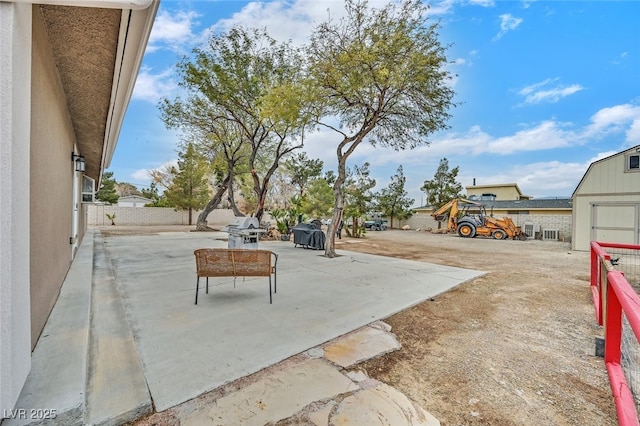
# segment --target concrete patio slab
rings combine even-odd
[[[163,411],[234,380],[248,375],[377,320],[388,317],[482,274],[477,271],[338,250],[339,258],[325,259],[323,252],[294,247],[291,242],[260,242],[260,248],[274,251],[279,255],[277,280],[278,290],[270,306],[267,278],[237,279],[235,289],[231,278],[211,280],[208,296],[201,287],[198,305],[194,305],[195,289],[195,262],[193,251],[200,247],[227,247],[224,233],[185,233],[105,237],[105,244],[141,359],[150,392],[157,411]]]
[[[99,249],[102,245],[102,237],[99,233],[95,238],[96,254],[94,258],[93,294],[91,309],[91,329],[89,347],[90,356],[87,364],[86,407],[85,424],[106,426],[122,424],[152,412],[152,402],[146,383],[143,370],[131,330],[124,318],[125,314],[123,305],[115,286],[115,282],[110,264],[103,250]]]

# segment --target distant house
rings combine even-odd
[[[640,244],[640,144],[613,155],[599,160],[592,163],[577,186],[572,196],[574,208],[573,213],[573,221],[574,225],[572,243],[572,248],[576,250],[590,250],[590,241],[610,242],[634,244]]]
[[[557,240],[569,240],[572,232],[572,200],[568,198],[533,199],[527,195],[523,195],[516,183],[507,183],[505,184],[466,186],[467,198],[484,204],[488,214],[498,217],[509,216],[517,226],[521,226],[530,237],[543,238]],[[408,221],[402,222],[413,228],[428,228],[437,229],[439,223],[430,215],[434,210],[432,206],[424,206],[414,209],[415,213]]]
[[[144,207],[145,205],[153,202],[153,200],[137,195],[132,195],[126,196],[119,197],[117,206],[121,207]]]
[[[485,200],[489,199],[498,200],[528,200],[532,198],[531,196],[523,195],[521,191],[516,183],[504,183],[506,184],[484,185],[477,185],[467,186],[466,189],[467,198],[473,200]]]
[[[87,206],[92,202],[103,171],[110,163],[159,4],[159,0],[1,0],[0,5],[0,179],[3,188],[0,194],[0,321],[0,409],[4,416],[13,409],[30,371],[32,350],[38,341],[87,229]]]

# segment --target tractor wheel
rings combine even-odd
[[[464,223],[458,226],[458,234],[460,237],[469,238],[473,238],[476,234],[476,230],[474,226],[470,224],[466,223]]]
[[[497,230],[493,232],[492,237],[495,239],[502,240],[506,238],[507,236],[505,231],[501,230]]]

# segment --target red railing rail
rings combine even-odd
[[[638,416],[633,395],[628,385],[621,363],[622,353],[623,314],[625,315],[637,341],[640,341],[640,298],[625,277],[623,272],[615,270],[611,264],[611,257],[603,248],[620,248],[636,250],[640,251],[640,245],[635,245],[591,242],[591,278],[590,282],[598,323],[604,324],[605,342],[605,350],[604,359],[617,412],[619,425],[624,426],[639,426]]]

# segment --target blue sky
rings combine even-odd
[[[449,71],[457,76],[452,83],[459,106],[451,110],[450,129],[431,135],[430,145],[400,152],[361,145],[349,159],[348,166],[360,165],[368,161],[379,188],[386,186],[401,164],[407,179],[406,189],[417,205],[422,204],[425,194],[419,190],[425,180],[432,179],[441,158],[448,158],[450,167],[460,167],[458,182],[469,187],[475,178],[478,185],[516,182],[524,194],[539,198],[553,196],[570,196],[591,162],[640,143],[640,1],[539,1],[445,0],[430,2],[430,19],[440,21],[440,42],[448,46]],[[208,33],[225,31],[235,24],[266,28],[273,38],[304,44],[315,23],[325,21],[329,8],[333,17],[344,14],[342,0],[294,0],[270,2],[162,0],[114,156],[108,170],[114,172],[116,180],[144,186],[151,182],[147,172],[177,159],[178,133],[165,129],[156,104],[162,95],[172,98],[178,93],[175,65],[180,57],[207,40]],[[330,132],[311,136],[305,146],[309,157],[323,159],[326,170],[336,170],[335,147],[339,138]],[[381,5],[388,1],[369,0],[370,6]]]

